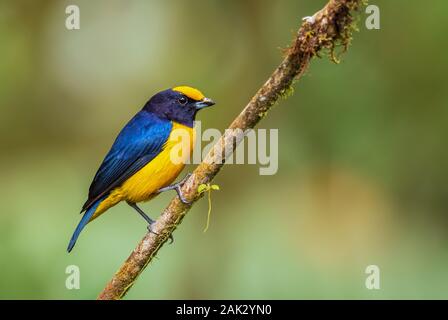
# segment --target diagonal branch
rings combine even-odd
[[[244,131],[253,128],[267,113],[278,100],[288,94],[294,81],[302,76],[308,67],[311,59],[323,51],[329,53],[332,60],[336,62],[335,48],[342,46],[345,51],[351,39],[353,24],[352,12],[358,10],[363,4],[363,0],[330,0],[324,8],[317,12],[314,16],[305,18],[303,23],[281,63],[265,83],[258,91],[243,110],[230,125],[228,129],[240,129]],[[182,188],[182,192],[188,200],[193,201],[188,205],[183,204],[177,197],[173,199],[154,225],[154,233],[147,233],[97,298],[101,300],[121,299],[136,281],[138,276],[150,262],[180,223],[193,204],[203,195],[197,192],[199,185],[210,183],[224,164],[221,160],[231,155],[225,153],[230,149],[233,152],[243,137],[234,130],[226,130],[226,132],[210,151],[204,160],[194,171]]]

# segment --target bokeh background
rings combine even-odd
[[[392,1],[369,1],[381,9],[381,30],[367,30],[363,24],[367,16],[363,12],[353,44],[338,66],[325,59],[316,59],[304,78],[296,85],[294,95],[277,105],[259,127],[279,129],[279,171],[274,176],[260,176],[256,165],[227,165],[215,181],[222,189],[212,194],[213,207],[209,231],[203,234],[208,206],[205,199],[196,205],[175,233],[175,244],[164,247],[152,265],[140,277],[126,299],[339,298],[343,299],[448,298],[448,152],[447,27],[445,15],[448,5],[444,0],[425,2],[396,0]],[[79,211],[95,171],[121,127],[157,91],[180,84],[196,86],[219,103],[199,116],[205,127],[224,129],[278,64],[303,16],[311,15],[325,4],[326,0],[142,1],[0,1],[0,299],[94,299],[147,230],[144,221],[126,205],[118,205],[86,228],[71,255],[65,252],[69,238],[80,218]],[[65,6],[76,3],[81,9],[81,30],[68,31],[65,27]],[[373,263],[381,268],[381,290],[367,290],[365,268]],[[81,290],[66,290],[66,266],[74,264],[81,268]],[[142,206],[156,217],[175,194],[170,192]]]

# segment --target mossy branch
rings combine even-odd
[[[338,61],[335,52],[336,48],[341,47],[344,52],[350,43],[353,29],[354,30],[352,13],[357,10],[364,4],[365,0],[330,0],[324,8],[317,12],[314,16],[305,18],[290,47],[286,50],[284,59],[247,105],[229,126],[230,129],[240,129],[244,131],[253,128],[261,119],[265,117],[273,105],[282,97],[286,97],[292,90],[293,82],[301,77],[307,69],[312,58],[323,52],[327,53],[334,62]],[[210,151],[204,160],[194,171],[182,188],[182,192],[191,204],[185,205],[176,197],[172,200],[154,225],[154,233],[147,233],[103,290],[97,299],[121,299],[132,286],[140,274],[152,260],[164,243],[168,240],[171,233],[175,230],[191,207],[199,198],[203,196],[203,192],[198,192],[198,187],[203,184],[208,185],[220,170],[224,163],[217,159],[225,159],[225,151],[231,147],[232,153],[243,138],[234,132],[236,130],[226,130],[226,132]]]

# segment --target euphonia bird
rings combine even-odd
[[[100,166],[90,186],[87,199],[82,208],[81,213],[85,212],[74,232],[67,248],[68,252],[72,250],[80,233],[86,225],[110,208],[124,200],[147,221],[149,231],[154,221],[138,207],[137,203],[152,199],[161,192],[175,189],[181,201],[187,203],[179,189],[185,179],[179,183],[171,184],[181,172],[185,165],[185,161],[172,161],[171,152],[180,140],[173,137],[173,132],[178,129],[185,130],[189,139],[181,139],[181,143],[187,143],[188,154],[182,155],[185,159],[191,156],[194,142],[194,133],[193,126],[197,111],[215,104],[211,99],[207,98],[197,89],[186,86],[179,86],[156,93],[144,106],[125,126],[121,131]]]

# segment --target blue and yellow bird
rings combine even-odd
[[[186,202],[180,190],[181,186],[185,179],[179,183],[171,184],[181,172],[185,165],[185,160],[190,157],[194,143],[194,133],[193,126],[196,115],[199,110],[214,105],[213,101],[205,96],[197,89],[185,85],[162,91],[153,96],[144,106],[126,125],[120,132],[97,172],[90,186],[87,200],[80,211],[85,213],[75,230],[67,248],[68,252],[72,250],[80,233],[86,225],[110,208],[122,201],[126,201],[134,209],[147,221],[149,230],[154,221],[138,207],[137,203],[150,200],[161,192],[169,190],[176,190],[181,201]],[[183,146],[179,148],[178,143],[183,143],[188,150],[179,156],[183,159],[173,159],[173,148],[184,150]],[[179,139],[180,133],[175,137],[174,131],[182,130],[187,135],[187,139]]]

